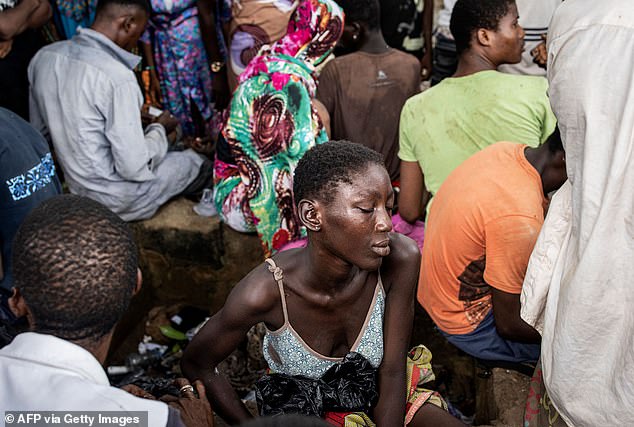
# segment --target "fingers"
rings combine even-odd
[[[129,384],[122,387],[120,388],[123,390],[137,397],[143,398],[145,399],[156,400],[156,399],[152,394],[137,386],[133,384]]]
[[[178,397],[172,395],[166,394],[159,398],[160,401],[170,404],[169,403],[177,402],[179,399]]]
[[[194,387],[190,384],[188,380],[184,378],[177,378],[175,381],[176,386],[179,387],[180,395],[185,398],[190,399],[196,399],[196,396],[194,392]]]
[[[207,401],[206,392],[205,387],[202,381],[198,380],[194,381],[194,386],[198,395],[201,400]]]

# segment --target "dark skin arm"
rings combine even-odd
[[[205,48],[209,62],[222,62],[223,60],[219,46],[219,42],[217,37],[214,11],[216,5],[215,0],[197,0],[198,13],[201,35]],[[221,70],[213,75],[213,91],[217,109],[225,109],[229,102],[230,94],[227,76],[227,64]]]
[[[184,374],[190,381],[201,380],[206,388],[209,399],[213,404],[214,409],[223,419],[232,424],[238,424],[252,417],[225,377],[215,371],[216,366],[234,350],[244,338],[251,327],[259,322],[267,320],[270,314],[280,303],[278,289],[265,266],[260,266],[237,284],[230,294],[223,308],[209,320],[188,346],[183,356],[181,367]]]
[[[400,184],[401,184],[399,196],[399,214],[404,220],[413,224],[416,220],[424,218],[425,208],[431,196],[425,187],[423,173],[418,162],[413,162],[401,161],[400,168]]]
[[[418,247],[414,241],[400,234],[390,233],[392,251],[389,257],[385,259],[381,268],[384,285],[387,294],[385,306],[384,329],[384,356],[378,372],[378,381],[380,393],[379,399],[374,410],[374,419],[378,427],[389,426],[402,427],[404,422],[406,398],[406,359],[413,322],[415,294],[418,277],[421,256]]]
[[[380,395],[373,414],[378,427],[390,426],[402,427],[405,419],[406,395],[406,361],[414,318],[414,303],[419,274],[421,256],[418,246],[413,240],[396,233],[390,233],[392,253],[381,265],[382,278],[387,295],[384,322],[384,357],[378,373]],[[456,427],[465,425],[442,409],[432,404],[425,404],[418,410],[408,427]]]
[[[521,305],[520,304],[520,295],[505,292],[492,287],[492,297],[493,313],[498,334],[505,339],[515,341],[527,343],[541,343],[541,336],[537,331],[521,319],[520,314]]]
[[[51,16],[51,7],[47,1],[39,0],[21,0],[16,7],[0,12],[0,40],[5,41],[11,40],[16,36],[20,34],[29,28],[38,28],[48,21]]]
[[[433,0],[424,0],[424,6],[422,18],[422,27],[424,42],[424,51],[423,56],[421,59],[421,80],[427,80],[431,77],[433,64],[432,59],[432,40],[433,12]]]

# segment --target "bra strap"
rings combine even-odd
[[[289,323],[288,322],[288,316],[285,295],[283,281],[283,270],[275,264],[275,263],[270,257],[264,260],[268,265],[268,269],[273,275],[274,279],[278,285],[278,287],[280,294],[281,300],[284,319],[285,324]]]

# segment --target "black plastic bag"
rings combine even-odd
[[[357,353],[351,352],[340,362],[328,369],[320,379],[314,379],[298,376],[290,376],[282,374],[272,374],[264,376],[256,384],[256,398],[261,415],[302,414],[312,416],[322,416],[325,412],[360,411],[366,411],[374,405],[378,397],[377,384],[377,371],[364,357]]]

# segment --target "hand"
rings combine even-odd
[[[164,127],[167,134],[171,133],[179,124],[178,119],[172,115],[169,111],[165,110],[162,114],[155,119],[154,123],[158,123]]]
[[[156,397],[151,394],[140,387],[136,385],[132,384],[128,384],[122,387],[121,388],[121,389],[137,397],[138,397],[151,400],[156,400]]]
[[[420,63],[421,65],[421,81],[425,81],[431,78],[433,66],[432,55],[431,51],[425,53],[421,59]]]
[[[547,34],[542,34],[541,36],[542,42],[538,45],[530,52],[532,56],[535,63],[542,68],[546,69],[548,54],[547,50],[546,43]]]
[[[5,41],[0,41],[0,59],[2,59],[6,57],[10,52],[12,48],[12,44],[13,42],[12,40],[9,40]]]
[[[164,396],[161,400],[165,401],[172,407],[179,410],[183,424],[187,427],[203,427],[201,426],[213,427],[213,415],[210,404],[206,396],[205,387],[201,381],[195,381],[193,386],[196,392],[190,390],[182,389],[188,386],[192,387],[187,379],[183,378],[176,378],[175,385],[181,389],[181,398],[176,398],[172,396]]]
[[[212,75],[213,80],[212,85],[212,90],[216,109],[220,111],[224,110],[228,105],[231,97],[231,95],[228,82],[227,71],[228,64],[218,72]]]
[[[141,117],[142,125],[144,128],[155,121],[155,117],[149,114],[149,106],[146,104],[144,104],[141,109]]]
[[[192,149],[198,153],[210,156],[213,152],[214,147],[210,136],[203,137],[187,137],[183,138],[184,147]]]
[[[150,72],[150,87],[149,89],[151,101],[154,106],[160,106],[162,102],[161,99],[161,95],[160,82],[156,70],[152,69]]]

